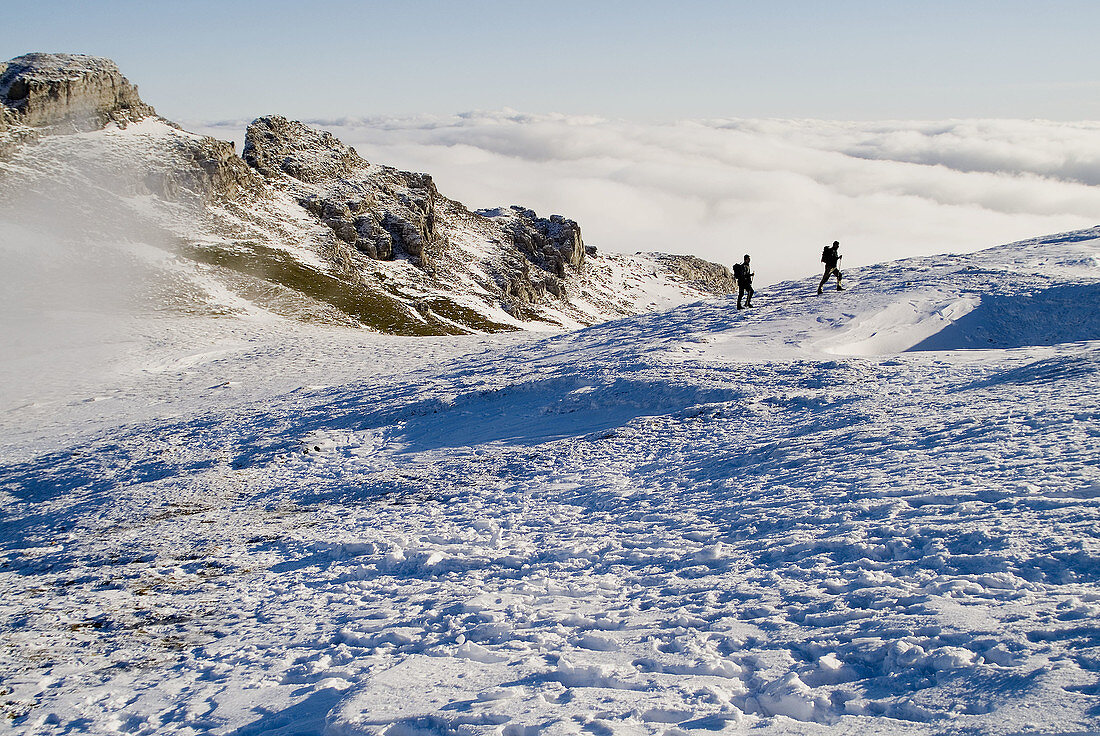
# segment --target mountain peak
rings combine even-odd
[[[114,62],[105,58],[78,54],[34,52],[0,64],[0,102],[15,113],[17,122],[34,127],[70,127],[77,130],[96,130],[113,121],[121,124],[156,115],[155,110],[140,99],[137,86],[127,80]]]
[[[272,177],[285,174],[309,184],[324,178],[338,178],[367,166],[367,162],[358,156],[354,148],[347,146],[329,132],[316,129],[278,115],[259,117],[248,126],[242,155],[246,162],[265,176]]]

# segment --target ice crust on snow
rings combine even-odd
[[[411,339],[284,322],[135,316],[110,326],[103,315],[64,314],[75,334],[64,354],[17,342],[3,365],[0,581],[2,728],[19,733],[248,734],[708,734],[1059,734],[1095,732],[1100,600],[1100,332],[1100,228],[957,256],[882,264],[850,273],[851,290],[815,296],[816,279],[762,289],[747,312],[720,298],[569,332]]]

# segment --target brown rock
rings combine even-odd
[[[137,88],[124,77],[114,63],[108,59],[83,55],[30,53],[0,65],[0,101],[16,113],[21,124],[36,127],[53,127],[76,130],[96,130],[113,121],[122,125],[156,114],[154,109],[140,100]]]

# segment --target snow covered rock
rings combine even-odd
[[[235,199],[246,192],[257,194],[263,185],[262,179],[253,172],[235,153],[233,144],[208,137],[183,138],[177,140],[176,151],[178,157],[175,164],[152,171],[146,178],[150,191],[167,200],[179,199],[185,192],[195,195],[207,202],[225,199]]]
[[[732,293],[737,291],[736,281],[731,271],[727,267],[693,256],[661,254],[654,254],[657,260],[661,263],[671,272],[688,282],[695,283],[706,289],[721,293]]]
[[[243,159],[263,175],[291,191],[302,207],[332,230],[335,237],[373,259],[388,260],[404,256],[422,267],[432,264],[431,253],[439,238],[435,202],[440,197],[430,176],[370,165],[331,134],[279,116],[260,117],[247,127]]]
[[[20,145],[36,140],[40,134],[38,130],[20,123],[18,114],[11,108],[0,104],[0,161],[10,156]]]
[[[578,223],[558,215],[552,215],[548,218],[541,218],[532,210],[514,205],[509,208],[501,208],[479,211],[478,214],[494,219],[510,237],[513,245],[540,265],[560,277],[566,277],[566,265],[576,269],[582,266],[586,252]]]
[[[541,219],[534,211],[518,206],[472,213],[459,203],[441,196],[429,175],[370,164],[330,133],[278,116],[259,117],[247,128],[243,158],[251,167],[293,195],[301,206],[332,231],[334,237],[371,259],[386,261],[403,258],[430,272],[446,250],[454,250],[443,231],[454,230],[457,241],[474,229],[473,237],[483,241],[481,270],[494,275],[494,283],[485,285],[500,292],[500,296],[515,311],[550,298],[565,298],[565,288],[561,280],[582,267],[586,250],[577,223],[557,215]],[[463,268],[460,262],[450,262],[447,271]]]
[[[5,106],[19,114],[19,121],[26,125],[38,127],[48,126],[78,130],[93,130],[101,128],[111,121],[122,125],[156,115],[155,110],[140,99],[137,87],[129,83],[112,60],[78,54],[60,54],[30,53],[0,64],[0,98]]]

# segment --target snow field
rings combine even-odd
[[[187,328],[83,387],[110,397],[114,381],[132,381],[139,398],[60,407],[46,428],[26,426],[37,410],[26,408],[3,427],[9,459],[3,467],[2,674],[7,728],[23,733],[456,734],[911,733],[1082,733],[1095,730],[1100,598],[1100,332],[1089,300],[1062,300],[1062,316],[1028,321],[998,308],[1037,293],[1090,293],[1097,280],[1097,241],[1081,237],[919,264],[889,264],[852,276],[852,291],[815,297],[805,282],[760,293],[760,308],[740,315],[726,299],[559,335],[375,341],[358,351],[341,330],[262,331],[211,351],[206,328]],[[919,344],[953,329],[953,350],[926,350]],[[951,325],[937,333],[924,329],[938,314]],[[956,349],[980,339],[982,350]]]

